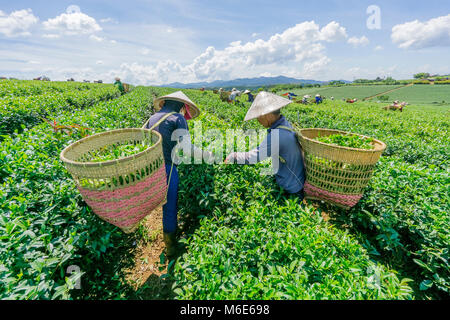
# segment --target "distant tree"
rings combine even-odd
[[[352,82],[357,83],[363,84],[364,83],[368,83],[372,82],[372,80],[364,79],[357,79]]]
[[[386,84],[391,85],[399,84],[399,82],[391,77],[387,77],[386,80],[382,81]]]
[[[418,74],[414,74],[414,78],[417,79],[423,79],[428,78],[430,77],[430,73],[416,73]]]
[[[333,80],[335,81],[331,81],[330,80],[329,85],[333,85],[337,86],[341,85],[345,85],[345,82],[339,80],[339,81],[337,80]]]

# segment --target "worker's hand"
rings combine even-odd
[[[236,153],[232,152],[234,153],[230,153],[226,158],[224,162],[226,164],[227,164],[231,161],[234,161],[236,158]]]

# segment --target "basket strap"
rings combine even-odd
[[[302,150],[299,138],[297,132],[293,129],[286,126],[279,126],[274,129],[284,129],[286,130],[294,133],[297,139],[297,141],[300,147]],[[286,165],[287,168],[296,179],[300,184],[301,182],[301,181],[293,171]],[[284,164],[286,164],[286,160],[283,157],[279,156],[280,161]]]
[[[302,148],[300,142],[300,140],[296,131],[293,129],[286,126],[279,126],[274,129],[284,129],[286,130],[294,133],[297,139],[299,145],[302,150]],[[286,163],[286,160],[280,156],[279,157],[279,158],[282,163]]]
[[[164,116],[149,129],[152,130],[158,126],[171,115],[176,113],[174,112],[170,112]],[[173,160],[172,162],[169,177],[167,185],[166,199],[167,197],[167,192],[168,194],[171,178],[172,173],[174,164],[173,165]],[[144,129],[147,124],[149,120],[148,120],[143,127]]]
[[[174,114],[175,114],[175,112],[171,112],[169,113],[164,116],[153,125],[149,130],[152,130],[158,126],[171,115]],[[142,129],[146,129],[145,128],[147,125],[150,119],[150,117],[143,126]]]
[[[296,131],[293,129],[286,126],[279,126],[274,129],[283,129],[287,130],[296,134]]]

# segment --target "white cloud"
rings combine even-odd
[[[308,77],[313,76],[319,72],[325,69],[325,68],[329,63],[332,60],[327,57],[323,57],[318,60],[304,64],[303,68],[303,72],[304,76]]]
[[[380,51],[384,49],[383,46],[379,46],[381,45],[377,46],[376,46],[374,50],[376,51]]]
[[[333,21],[321,29],[320,34],[320,39],[329,42],[334,42],[346,39],[347,37],[346,29],[345,28],[340,26],[338,22]]]
[[[260,35],[260,33],[252,33],[251,37],[252,35],[252,37],[256,37]]]
[[[29,28],[37,23],[39,19],[33,14],[31,9],[25,9],[21,10],[15,11],[8,15],[0,10],[0,32],[8,37],[23,36],[30,36]]]
[[[116,25],[117,21],[115,19],[111,18],[103,18],[105,19],[100,19],[100,22],[103,23],[115,23]]]
[[[266,41],[259,39],[253,42],[248,42],[242,45],[240,41],[232,42],[230,46],[222,50],[217,50],[213,47],[208,47],[204,53],[194,59],[193,63],[185,67],[195,74],[196,78],[201,79],[226,78],[231,77],[236,69],[249,68],[263,65],[276,64],[280,65],[291,62],[298,63],[316,61],[320,60],[324,63],[324,46],[318,42],[323,41],[334,41],[345,36],[345,29],[340,27],[337,23],[331,23],[321,30],[315,21],[301,23],[287,29],[280,34],[275,34]]]
[[[105,38],[98,36],[92,34],[92,35],[89,36],[90,39],[98,42],[102,42],[106,39]]]
[[[150,49],[146,48],[144,48],[139,52],[143,55],[148,55],[150,53]]]
[[[41,36],[44,38],[53,39],[61,38],[60,37],[60,35],[56,34],[45,34]]]
[[[353,37],[349,38],[347,42],[355,47],[361,46],[365,46],[369,44],[370,43],[369,39],[365,36],[360,37],[362,38]]]
[[[322,70],[331,61],[325,54],[325,46],[321,43],[338,41],[347,38],[346,30],[337,23],[332,22],[321,29],[314,21],[300,23],[282,32],[274,35],[267,40],[260,39],[245,43],[238,41],[231,42],[229,46],[221,50],[215,48],[211,46],[198,56],[189,64],[182,65],[175,61],[171,60],[160,62],[155,65],[144,65],[137,63],[124,63],[117,72],[128,81],[143,84],[159,84],[182,80],[183,82],[204,80],[209,81],[220,79],[230,79],[245,76],[257,76],[262,73],[267,72],[273,74],[288,71],[292,76],[307,75],[313,75]],[[289,72],[294,68],[295,72]],[[140,52],[145,53],[144,49]]]
[[[103,30],[98,24],[95,19],[81,12],[72,11],[69,13],[64,13],[52,19],[48,19],[47,21],[43,22],[44,29],[54,31],[58,31],[62,33],[67,35],[90,34]]]
[[[110,40],[110,43],[113,44],[117,44],[117,41],[115,40]]]
[[[168,60],[163,62],[158,62],[156,66],[146,66],[136,63],[123,63],[120,67],[120,69],[114,72],[122,78],[129,82],[137,84],[143,84],[156,83],[161,84],[166,83],[171,81],[171,75],[173,76],[174,73],[182,73],[182,68],[178,63],[173,61]]]
[[[99,65],[103,65],[105,63],[101,60],[99,60],[95,62],[97,63],[95,64]]]
[[[417,20],[403,24],[395,25],[392,29],[391,40],[392,38],[393,43],[397,44],[399,48],[410,49],[418,49],[439,46],[450,46],[450,13],[449,15],[435,18],[425,22],[421,22]]]

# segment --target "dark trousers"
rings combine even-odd
[[[304,198],[304,189],[301,189],[299,192],[295,193],[286,193],[286,195],[290,197],[296,198],[300,201],[298,202],[302,202]]]
[[[295,194],[298,198],[301,203],[304,199],[304,189],[301,189],[300,191]]]
[[[168,181],[169,179],[171,169],[171,165],[166,164],[165,166],[167,178],[168,183],[169,183],[167,196],[167,203],[163,207],[163,232],[167,233],[171,233],[176,231],[177,225],[177,213],[178,209],[177,205],[178,195],[178,190],[179,178],[177,169],[175,164],[172,169],[172,173],[170,178],[170,182]]]

